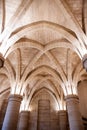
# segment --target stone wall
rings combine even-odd
[[[34,96],[32,101],[31,102],[30,106],[31,110],[30,115],[29,126],[29,130],[58,130],[59,125],[57,124],[59,123],[58,120],[58,111],[56,109],[56,103],[52,96],[44,89],[43,89],[39,91],[39,93]],[[44,123],[44,127],[43,125]]]
[[[83,117],[87,118],[87,81],[83,81],[79,83],[78,88],[78,92],[80,105],[80,110]]]
[[[85,130],[87,130],[87,81],[86,80],[81,82],[80,82],[78,86],[78,92],[80,105],[80,109],[83,121],[84,127]]]

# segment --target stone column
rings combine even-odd
[[[2,129],[2,127],[5,115],[7,107],[8,101],[8,99],[3,99],[1,105],[2,103],[0,113],[0,130]]]
[[[14,94],[16,95],[10,95],[7,108],[4,120],[2,128],[2,130],[16,130],[17,128],[18,118],[20,106],[22,100],[22,96],[18,95]]]
[[[79,108],[79,100],[78,96],[74,95],[69,95],[67,96],[66,97],[66,103],[67,107],[68,115],[69,122],[70,130],[84,130],[83,127],[82,119],[81,114]]]
[[[21,111],[20,116],[19,114],[19,118],[17,130],[28,130],[29,117],[29,111]]]
[[[68,121],[67,114],[66,110],[60,110],[59,112],[58,110],[59,122],[59,126],[60,130],[68,130]]]
[[[51,126],[50,123],[50,100],[46,99],[42,99],[38,101],[38,116],[37,129],[40,130],[50,130],[51,129],[50,126]]]

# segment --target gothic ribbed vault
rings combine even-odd
[[[25,96],[25,100],[27,99],[26,110],[30,103],[35,93],[39,92],[42,88],[50,92],[53,97],[56,101],[58,105],[58,109],[65,107],[65,103],[64,96],[71,94],[78,94],[77,90],[78,82],[82,81],[87,79],[87,74],[82,64],[82,59],[84,55],[85,55],[87,51],[86,47],[87,43],[87,35],[86,37],[87,29],[87,0],[11,0],[0,0],[0,51],[5,59],[4,67],[0,69],[0,97],[4,99],[4,96],[8,97],[9,93],[16,94],[20,94]]]

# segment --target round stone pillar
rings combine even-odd
[[[14,94],[16,95],[10,95],[7,108],[4,120],[2,128],[2,130],[16,130],[17,128],[18,119],[20,106],[22,100],[22,96],[18,95]]]
[[[29,117],[29,111],[21,111],[20,116],[19,114],[19,118],[17,130],[28,130]]]
[[[58,110],[59,122],[59,126],[60,130],[68,130],[68,121],[67,114],[66,110],[60,110],[59,112]]]
[[[82,120],[81,114],[79,108],[79,100],[78,96],[74,95],[68,95],[66,98],[66,103],[67,107],[68,115],[69,122],[70,130],[84,130]]]
[[[2,129],[2,127],[5,115],[7,107],[8,101],[8,99],[3,99],[1,107],[0,118],[0,130]]]

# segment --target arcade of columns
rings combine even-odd
[[[0,0],[0,16],[2,19],[0,25],[0,60],[0,82],[1,86],[0,93],[0,105],[1,109],[0,114],[1,114],[0,125],[0,130],[29,130],[29,122],[30,114],[33,108],[32,103],[36,94],[38,96],[39,106],[40,111],[46,112],[40,105],[47,107],[47,112],[50,107],[48,99],[50,100],[50,98],[44,97],[43,93],[44,91],[48,92],[54,103],[58,116],[58,128],[54,130],[84,130],[81,113],[79,107],[79,100],[77,88],[79,81],[86,79],[86,75],[87,65],[87,35],[86,37],[87,29],[87,0],[54,0],[25,0],[21,1],[13,0],[10,4],[10,0]],[[39,91],[42,91],[42,99],[45,98],[45,100],[39,100],[41,98],[38,95]],[[76,14],[76,8],[80,15]],[[84,19],[83,21],[82,11],[84,15]],[[42,129],[37,126],[38,130]],[[8,97],[8,101],[4,98]],[[47,130],[44,127],[43,130]],[[84,8],[85,10],[80,10]],[[44,105],[47,103],[47,106]]]

